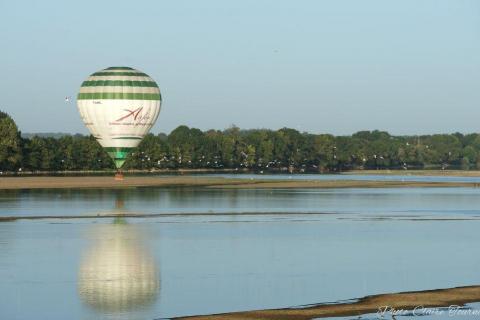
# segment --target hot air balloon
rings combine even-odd
[[[127,67],[111,67],[92,74],[83,82],[77,97],[77,104],[79,112],[84,123],[91,133],[114,161],[117,171],[117,177],[121,177],[120,170],[124,163],[128,154],[138,145],[154,124],[158,117],[161,107],[161,96],[159,88],[155,81],[143,72]]]

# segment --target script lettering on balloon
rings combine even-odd
[[[111,125],[144,126],[147,125],[151,125],[151,122],[147,121],[151,118],[148,114],[144,114],[142,113],[143,107],[138,107],[140,108],[132,109],[124,109],[123,112],[124,112],[119,118],[114,121],[109,123]]]

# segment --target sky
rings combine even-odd
[[[22,132],[54,132],[87,133],[78,113],[75,98],[81,83],[92,73],[110,66],[129,66],[147,73],[159,84],[163,96],[162,110],[152,133],[169,132],[180,124],[203,129],[225,129],[234,124],[242,128],[294,128],[301,131],[347,135],[362,130],[386,130],[393,134],[418,134],[460,132],[480,132],[480,0],[411,0],[393,1],[379,0],[281,1],[277,0],[129,1],[14,1],[0,0],[0,110],[10,113]],[[66,104],[65,96],[72,96],[73,100]]]

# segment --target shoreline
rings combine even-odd
[[[381,175],[404,176],[431,176],[454,177],[480,177],[480,170],[450,170],[428,169],[409,170],[395,169],[384,169],[378,170],[368,169],[366,170],[353,170],[340,173],[340,174],[363,175]]]
[[[175,320],[267,320],[307,320],[330,317],[351,316],[356,316],[363,315],[380,311],[384,311],[384,315],[390,315],[394,312],[399,316],[407,313],[412,310],[423,310],[426,308],[434,308],[454,306],[463,306],[466,304],[480,301],[480,285],[420,291],[380,294],[367,296],[351,302],[341,303],[328,303],[311,305],[287,308],[258,310],[194,316],[174,317],[170,319]]]
[[[480,170],[473,170],[451,169],[444,170],[438,169],[411,169],[407,170],[401,169],[357,169],[341,171],[326,171],[322,172],[316,171],[310,171],[302,172],[297,169],[290,173],[286,167],[283,169],[265,170],[265,174],[299,176],[307,174],[310,175],[391,175],[414,176],[442,176],[465,177],[480,177]],[[123,173],[127,175],[170,175],[174,176],[183,175],[196,174],[200,175],[205,174],[233,174],[241,176],[247,174],[257,174],[261,176],[259,171],[242,168],[226,168],[222,169],[202,168],[180,168],[178,169],[138,169],[124,170]],[[64,170],[62,171],[44,171],[0,172],[0,177],[52,177],[56,176],[65,177],[108,176],[113,176],[116,170],[90,170],[76,171]]]
[[[427,182],[405,181],[378,181],[356,180],[265,180],[259,179],[210,177],[194,176],[175,176],[169,177],[147,176],[127,176],[123,181],[117,181],[111,176],[84,176],[80,177],[0,177],[0,190],[43,189],[64,189],[103,188],[118,189],[142,187],[200,187],[238,189],[261,188],[339,188],[391,188],[414,187],[480,187],[480,183],[466,182]]]

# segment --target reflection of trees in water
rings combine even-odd
[[[78,291],[81,298],[87,305],[98,311],[111,313],[128,311],[144,308],[154,303],[157,297],[160,285],[159,274],[153,258],[142,245],[139,231],[132,225],[126,224],[124,220],[118,220],[113,224],[96,226],[90,235],[95,244],[85,254],[82,259],[78,276]]]
[[[285,201],[286,198],[299,199],[299,195],[294,192],[283,192],[279,190],[273,191],[260,189],[254,190],[221,189],[190,187],[172,187],[168,188],[156,187],[141,187],[139,188],[111,189],[98,189],[26,190],[12,190],[0,192],[0,201],[23,201],[40,200],[44,204],[52,205],[58,203],[62,205],[67,204],[66,208],[82,208],[86,202],[88,208],[95,207],[93,203],[107,203],[116,202],[115,208],[120,211],[126,211],[130,210],[134,212],[149,210],[149,212],[157,212],[161,208],[193,210],[209,210],[234,208],[239,209],[251,206],[258,202],[274,201]],[[124,207],[121,202],[126,203]]]
[[[180,201],[186,197],[189,198],[195,197],[200,192],[219,193],[221,190],[212,190],[208,191],[197,188],[181,187],[171,187],[167,188],[157,187],[140,187],[136,188],[115,189],[101,188],[69,189],[36,189],[14,190],[0,190],[0,201],[18,201],[19,198],[29,198],[43,200],[55,201],[59,200],[62,201],[81,200],[86,201],[121,199],[124,201],[133,200],[140,200],[148,202],[155,202],[162,199],[176,200]]]
[[[102,200],[111,199],[117,194],[110,189],[24,189],[20,190],[0,190],[0,201],[17,201],[21,198],[40,200],[56,201],[87,200]],[[115,191],[122,191],[120,190],[112,190]]]
[[[140,215],[170,213],[207,213],[265,211],[284,210],[288,208],[306,208],[313,211],[315,201],[321,201],[318,197],[296,190],[241,189],[188,187],[146,187],[142,188],[51,190],[29,190],[27,194],[17,191],[10,193],[10,200],[28,204],[25,210],[20,211],[18,206],[12,206],[16,215],[32,215],[29,211],[37,211],[45,215],[66,216],[70,215],[101,216],[105,217],[111,215],[119,216],[123,214],[132,216],[136,214]],[[328,195],[327,198],[349,197],[347,192],[340,195]],[[19,195],[16,199],[12,199],[11,195]],[[2,201],[2,192],[0,192],[0,201]],[[31,201],[31,210],[29,207]]]
[[[17,202],[22,190],[12,190],[6,189],[0,191],[0,203],[15,202]]]
[[[158,202],[170,207],[178,207],[176,206],[197,208],[199,203],[204,203],[209,205],[207,206],[214,205],[217,201],[218,203],[227,201],[231,206],[235,206],[238,202],[239,196],[245,190],[229,189],[219,189],[195,187],[182,187],[158,188],[142,188],[141,194],[134,194],[135,198],[147,202],[152,202],[150,203]]]
[[[132,216],[136,214],[140,215],[170,213],[202,213],[239,212],[284,210],[288,208],[307,208],[313,211],[315,202],[321,200],[300,190],[232,189],[189,187],[174,187],[168,188],[146,187],[144,188],[94,189],[58,190],[30,190],[24,194],[23,191],[10,192],[10,201],[15,201],[28,204],[20,211],[20,206],[12,206],[12,211],[17,215],[33,215],[38,212],[44,215],[66,216],[71,215],[100,216],[104,217],[111,215],[119,216],[123,214]],[[15,200],[11,199],[11,195],[19,195]],[[327,197],[340,197],[332,194]],[[348,192],[340,196],[347,197]],[[2,195],[0,191],[0,201],[2,201]]]

